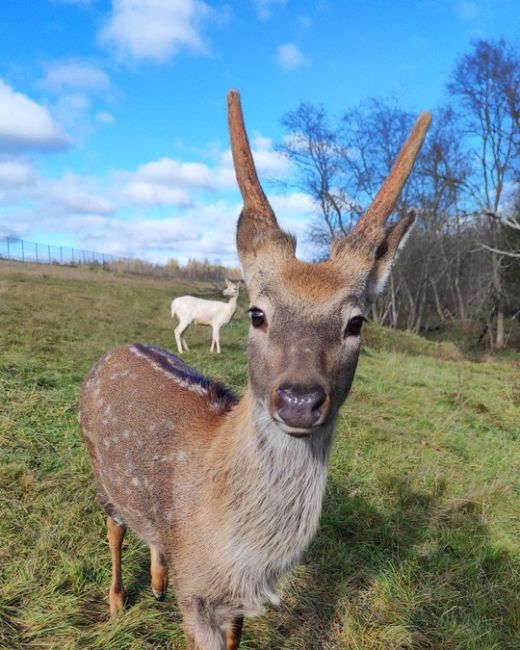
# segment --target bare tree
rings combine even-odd
[[[332,239],[349,231],[351,223],[345,217],[353,207],[343,189],[341,151],[337,130],[331,128],[324,109],[302,102],[297,109],[286,114],[282,119],[282,125],[290,132],[278,149],[295,164],[297,171],[296,185],[314,199],[320,207],[320,218],[311,225],[311,236],[318,249],[328,249]]]
[[[502,40],[496,42],[480,40],[456,64],[448,87],[453,104],[434,111],[433,127],[417,160],[414,171],[395,209],[397,216],[412,207],[419,209],[417,225],[406,250],[397,263],[386,291],[372,307],[374,320],[384,324],[425,332],[448,326],[456,326],[496,349],[503,348],[506,338],[504,318],[518,312],[515,266],[520,258],[519,212],[511,198],[518,190],[520,179],[520,56],[516,49]],[[413,115],[400,107],[396,100],[373,98],[345,112],[340,118],[331,119],[323,108],[304,103],[283,118],[283,123],[289,133],[280,150],[293,161],[297,170],[296,185],[315,199],[321,210],[308,233],[320,259],[333,239],[348,232],[370,202],[385,177],[413,120]]]
[[[284,117],[283,124],[291,131],[280,150],[294,162],[298,171],[297,182],[299,189],[311,194],[321,207],[320,216],[312,225],[309,235],[320,257],[332,239],[347,233],[374,196],[390,168],[413,122],[413,115],[398,107],[396,101],[373,98],[348,111],[332,127],[324,109],[304,104]],[[424,320],[424,312],[432,301],[430,293],[434,293],[437,312],[443,315],[447,308],[441,303],[442,292],[436,284],[453,262],[434,240],[441,235],[457,208],[461,186],[466,182],[469,171],[465,156],[458,144],[460,140],[451,109],[440,109],[434,119],[434,127],[424,146],[425,153],[418,158],[416,168],[396,206],[396,213],[403,215],[411,205],[419,210],[419,222],[407,251],[385,293],[373,306],[372,317],[378,322],[420,331]]]
[[[489,287],[492,307],[490,318],[495,324],[494,346],[498,349],[504,348],[504,314],[505,298],[502,278],[504,262],[499,243],[503,221],[495,217],[502,211],[508,187],[518,180],[520,159],[520,127],[518,117],[520,102],[520,58],[517,50],[502,39],[497,41],[476,40],[472,52],[461,57],[456,66],[447,88],[457,102],[457,108],[473,157],[475,167],[473,181],[467,188],[480,212],[488,217],[488,240],[487,245],[491,259],[491,279]]]

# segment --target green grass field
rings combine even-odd
[[[267,608],[260,618],[246,621],[241,648],[253,650],[348,649],[520,649],[520,360],[476,363],[464,360],[453,345],[432,343],[406,334],[368,327],[354,388],[341,414],[320,530],[299,568],[284,586],[281,607]],[[131,534],[127,535],[124,554],[124,575],[129,598],[127,612],[117,621],[106,620],[110,564],[103,516],[94,501],[93,479],[76,421],[79,384],[89,368],[108,348],[137,340],[175,349],[168,305],[173,296],[204,289],[152,279],[119,277],[102,271],[40,267],[0,262],[0,649],[28,648],[93,649],[184,648],[183,636],[172,589],[163,603],[154,602],[148,583],[148,550]],[[194,327],[187,335],[192,350],[185,355],[187,362],[242,392],[246,380],[245,347],[247,324],[243,311],[221,334],[222,355],[209,355],[210,330]]]

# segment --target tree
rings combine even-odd
[[[311,194],[321,208],[321,213],[311,226],[310,237],[320,257],[327,255],[332,239],[346,234],[372,201],[387,175],[413,124],[415,116],[399,107],[395,101],[372,98],[349,110],[332,127],[324,109],[304,104],[284,117],[283,124],[291,131],[280,150],[297,166],[298,174],[296,182],[299,189]],[[443,314],[446,310],[440,297],[442,293],[438,285],[453,259],[443,247],[441,235],[457,206],[460,188],[466,181],[469,170],[464,153],[459,146],[460,137],[457,133],[452,110],[440,109],[434,120],[434,125],[417,160],[412,174],[398,201],[396,212],[401,213],[414,206],[419,212],[419,223],[398,269],[408,269],[408,273],[397,270],[388,286],[387,293],[374,305],[372,316],[378,322],[420,330],[424,322],[424,313],[430,302],[435,301],[437,313]]]
[[[473,182],[467,186],[468,193],[474,201],[478,210],[487,217],[489,241],[485,242],[491,258],[491,276],[489,286],[492,308],[489,316],[490,324],[495,323],[494,345],[498,350],[504,346],[504,313],[505,299],[503,283],[504,257],[500,252],[499,243],[503,222],[495,216],[502,211],[508,187],[518,181],[520,170],[520,126],[518,116],[520,108],[520,59],[518,51],[501,38],[497,41],[476,40],[473,44],[473,51],[461,57],[456,66],[448,85],[448,90],[457,102],[457,110],[472,154],[474,166]]]
[[[341,153],[337,131],[331,128],[323,107],[317,107],[302,102],[297,109],[286,114],[282,119],[282,125],[290,132],[278,150],[295,164],[297,171],[296,185],[302,191],[310,195],[320,207],[321,212],[320,219],[312,225],[311,236],[317,248],[328,249],[330,241],[348,228],[344,218],[351,208],[342,186],[342,168]]]

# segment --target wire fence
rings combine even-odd
[[[237,269],[229,269],[217,262],[212,264],[207,260],[202,261],[190,260],[186,266],[181,266],[175,262],[167,265],[152,264],[136,258],[126,258],[104,253],[64,246],[56,246],[32,242],[12,237],[0,236],[0,259],[30,263],[49,264],[68,266],[81,266],[98,267],[108,271],[188,280],[221,281],[225,278],[239,279],[240,275]]]
[[[2,236],[0,239],[0,258],[25,262],[48,264],[70,265],[89,264],[98,264],[103,265],[111,263],[131,263],[130,259],[115,256],[109,254],[63,246],[56,246],[43,244],[10,237]]]

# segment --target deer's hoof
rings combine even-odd
[[[120,597],[110,597],[110,618],[116,618],[120,616],[124,613],[124,596]]]
[[[157,601],[162,601],[165,597],[166,591],[160,591],[153,589],[152,588],[152,592],[154,597]]]

